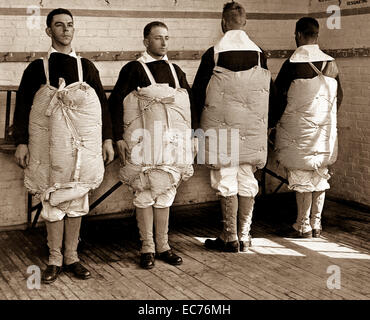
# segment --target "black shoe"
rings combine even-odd
[[[80,262],[76,262],[69,265],[65,265],[65,270],[68,272],[72,272],[77,278],[84,279],[84,280],[90,278],[91,276],[91,275],[90,271],[83,266]]]
[[[172,252],[172,250],[170,250],[160,253],[157,254],[158,258],[159,259],[164,261],[172,265],[178,265],[182,264],[183,261],[181,257]]]
[[[304,232],[306,233],[300,232],[298,231],[293,228],[290,229],[280,234],[282,237],[289,238],[312,238],[312,231]]]
[[[252,238],[250,235],[249,238],[247,241],[239,241],[239,245],[240,249],[239,247],[240,252],[248,252],[249,247],[253,246],[252,245]]]
[[[321,229],[313,229],[312,232],[312,237],[316,238],[320,238],[321,234]]]
[[[208,239],[206,239],[204,244],[206,248],[214,250],[223,250],[225,246],[225,242],[219,238],[214,239],[216,240]]]
[[[216,238],[215,240],[210,239],[206,239],[205,243],[205,247],[209,249],[216,250],[218,250],[226,252],[238,252],[239,250],[239,244],[237,240],[235,241],[225,242],[221,239],[220,238]]]
[[[60,266],[52,265],[48,265],[46,269],[43,271],[42,276],[42,282],[46,284],[49,284],[55,281],[58,277],[61,272],[62,268]]]
[[[226,242],[225,245],[224,250],[222,251],[227,252],[239,252],[239,243],[236,239],[235,241]]]
[[[140,266],[145,269],[150,269],[154,267],[155,265],[155,260],[154,253],[142,253],[140,257]]]

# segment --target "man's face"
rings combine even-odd
[[[58,46],[69,46],[73,38],[74,32],[74,28],[73,21],[72,17],[67,14],[59,14],[54,16],[51,22],[51,26],[46,29],[47,34],[52,38],[53,45],[55,44]]]
[[[168,48],[168,44],[169,38],[167,29],[163,27],[158,26],[152,28],[150,33],[147,38],[144,39],[144,44],[147,49],[148,53],[155,58],[158,59],[162,58],[163,56],[167,54]]]

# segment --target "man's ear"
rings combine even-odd
[[[144,38],[143,41],[144,46],[147,48],[148,48],[149,44],[149,40],[146,38]]]
[[[226,22],[224,18],[222,18],[221,23],[221,27],[224,34],[226,31]]]
[[[51,32],[50,26],[49,28],[48,26],[45,30],[46,34],[50,37],[52,37]]]

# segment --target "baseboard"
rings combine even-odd
[[[339,203],[352,208],[359,211],[370,214],[370,206],[354,201],[344,199],[331,196],[328,196],[327,194],[326,199],[328,200]]]
[[[26,230],[28,226],[27,223],[23,223],[25,224],[21,224],[6,226],[0,226],[0,232],[20,230]]]

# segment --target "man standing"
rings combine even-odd
[[[103,178],[104,170],[103,159],[108,163],[114,159],[114,151],[112,145],[112,128],[105,93],[101,84],[98,71],[89,60],[78,57],[71,46],[74,33],[73,16],[69,10],[58,8],[48,13],[46,33],[51,39],[51,47],[46,57],[33,61],[25,70],[18,90],[14,115],[14,136],[17,147],[15,154],[15,159],[18,165],[25,169],[25,184],[28,190],[41,198],[43,204],[42,215],[45,220],[49,252],[48,266],[42,275],[42,282],[49,283],[55,281],[60,273],[64,264],[66,270],[83,279],[88,279],[92,275],[79,261],[77,251],[81,216],[88,213],[88,191],[98,186]],[[65,249],[62,255],[62,245]],[[102,136],[104,141],[102,146]]]
[[[343,95],[339,80],[338,69],[334,59],[320,50],[317,42],[319,30],[319,24],[314,18],[305,17],[296,22],[295,37],[297,48],[290,58],[285,61],[275,81],[278,97],[278,107],[273,111],[274,125],[279,121],[276,128],[276,149],[278,161],[287,169],[288,174],[289,188],[295,191],[298,213],[296,222],[291,230],[285,233],[284,236],[306,238],[313,236],[320,237],[321,229],[321,215],[323,208],[325,196],[325,190],[330,187],[328,181],[329,177],[328,166],[334,163],[337,157],[337,131],[336,127],[337,109],[341,103]]]
[[[119,77],[112,93],[109,98],[109,104],[112,120],[114,138],[117,142],[118,149],[121,162],[120,179],[134,190],[134,198],[133,202],[136,208],[136,218],[142,243],[140,261],[141,268],[149,269],[154,267],[156,252],[158,258],[172,265],[178,265],[182,263],[182,259],[172,251],[168,243],[169,208],[173,203],[178,185],[193,174],[192,161],[185,163],[180,161],[167,162],[162,159],[171,153],[164,150],[168,147],[176,145],[181,147],[175,148],[175,155],[182,153],[181,146],[191,143],[191,116],[190,89],[183,71],[176,65],[169,62],[167,56],[169,38],[167,26],[163,22],[155,21],[146,25],[144,29],[144,43],[146,50],[138,60],[127,63],[120,72]],[[144,146],[150,146],[143,152],[150,156],[141,160],[136,156],[135,150]],[[168,134],[172,129],[176,129],[182,139]],[[151,145],[151,139],[156,136],[156,132],[164,132],[159,135],[161,143],[155,140]],[[135,137],[137,132],[147,132],[149,135],[141,134]],[[153,224],[155,232],[153,237]]]
[[[206,135],[213,131],[218,133],[218,142],[219,151],[210,144],[206,144],[206,154],[205,163],[210,166],[211,185],[221,197],[221,205],[223,220],[223,231],[216,240],[206,239],[205,246],[210,249],[216,249],[227,252],[246,252],[251,244],[250,229],[254,205],[254,198],[258,192],[258,183],[254,176],[255,169],[264,167],[267,159],[267,134],[269,101],[272,82],[270,73],[267,69],[266,58],[261,49],[251,40],[243,29],[246,24],[246,11],[238,2],[229,2],[224,5],[221,24],[224,35],[216,45],[208,49],[202,57],[192,88],[198,114],[201,114],[201,126]],[[227,143],[224,147],[225,152],[221,151],[222,143],[222,132],[228,132]],[[229,158],[226,153],[231,154],[231,164],[222,160]],[[202,149],[199,147],[198,162]],[[233,152],[232,144],[236,146]],[[237,163],[233,162],[237,158]]]

